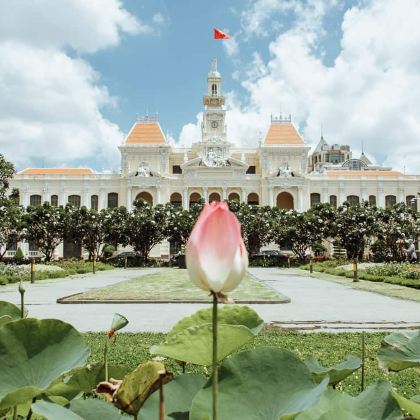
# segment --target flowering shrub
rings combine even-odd
[[[405,263],[387,263],[382,265],[377,265],[366,268],[366,272],[369,274],[383,276],[400,276],[404,278],[411,279],[420,279],[420,265],[416,265]]]

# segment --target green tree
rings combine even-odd
[[[148,262],[151,249],[165,239],[166,225],[166,220],[167,216],[165,207],[162,205],[152,206],[144,200],[137,200],[134,204],[134,209],[129,215],[124,233],[126,236],[128,244],[132,246],[136,252],[138,252],[143,262]]]
[[[337,209],[336,221],[332,230],[338,238],[341,246],[346,250],[348,258],[355,258],[362,255],[366,246],[367,246],[378,231],[377,216],[377,209],[364,202],[357,205],[351,205],[346,202]]]
[[[128,239],[126,234],[127,230],[126,228],[129,218],[129,213],[125,207],[121,206],[116,208],[102,209],[100,213],[103,225],[104,231],[104,241],[108,244],[112,244],[116,250],[119,244],[124,246],[128,244]]]
[[[13,164],[7,161],[1,153],[0,155],[0,201],[6,199],[6,195],[7,191],[9,188],[9,183],[14,174],[15,173]]]
[[[45,256],[46,261],[50,261],[56,248],[63,240],[65,236],[67,227],[67,214],[63,207],[55,207],[46,202],[40,206],[29,206],[24,216],[25,237],[27,240],[35,242],[38,248],[42,251]]]
[[[228,203],[230,210],[235,213],[241,225],[242,234],[244,241],[244,243],[250,255],[259,252],[260,248],[270,243],[272,239],[272,233],[274,225],[274,215],[275,209],[268,206],[260,207],[261,206],[250,205],[233,200]]]
[[[300,212],[293,210],[282,211],[278,213],[274,230],[275,234],[275,242],[281,247],[290,246],[292,250],[300,261],[306,260],[306,251],[311,247],[318,243],[323,239],[325,232],[326,221],[320,217],[317,211],[312,209],[305,212]]]
[[[11,200],[3,200],[0,206],[0,261],[1,261],[8,247],[20,241],[23,236],[23,212],[22,207],[18,206]]]

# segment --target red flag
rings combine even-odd
[[[222,31],[216,28],[214,30],[214,39],[229,39],[230,37],[231,36]]]

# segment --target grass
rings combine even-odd
[[[35,281],[65,278],[73,275],[91,273],[92,271],[92,263],[78,260],[69,260],[65,261],[62,261],[50,263],[52,265],[60,266],[63,270],[51,271],[36,271],[36,264],[35,267]],[[29,272],[22,275],[13,275],[9,274],[5,275],[0,275],[0,286],[6,284],[19,282],[22,278],[23,281],[30,281],[30,274]],[[108,264],[97,262],[96,267],[97,271],[101,271],[114,269],[114,267]]]
[[[261,346],[274,346],[288,349],[294,352],[302,360],[310,356],[316,357],[325,365],[332,365],[341,362],[347,354],[361,355],[361,333],[308,333],[304,334],[296,332],[263,332],[256,337],[253,343],[245,348],[251,348]],[[365,333],[366,348],[365,371],[365,381],[366,386],[379,379],[390,380],[400,394],[410,397],[420,393],[419,369],[408,369],[399,373],[390,375],[379,369],[376,357],[381,341],[386,333]],[[119,333],[116,342],[111,348],[109,355],[110,363],[128,365],[132,370],[139,364],[150,359],[149,349],[152,345],[160,343],[164,340],[165,335],[160,333]],[[106,334],[89,333],[85,335],[91,350],[90,363],[101,362],[103,358],[103,345]],[[339,384],[338,388],[354,395],[358,394],[360,389],[361,371],[358,370]],[[167,359],[165,363],[168,369],[177,374],[181,373],[181,368],[174,360]],[[187,367],[187,372],[206,373],[202,367],[191,365]]]
[[[212,299],[207,292],[198,288],[189,278],[187,270],[180,269],[168,268],[155,273],[146,275],[125,281],[106,287],[93,290],[67,298],[65,301],[106,300],[126,300],[177,301],[198,301],[208,302]],[[240,285],[230,296],[237,301],[287,301],[287,298],[270,288],[264,285],[248,273]]]
[[[312,275],[318,278],[340,284],[344,284],[353,288],[366,291],[380,294],[392,297],[420,302],[420,290],[395,284],[380,282],[375,282],[361,279],[357,282],[353,282],[353,279],[345,276],[340,276],[328,274],[328,272],[313,272]]]

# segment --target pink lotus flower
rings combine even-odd
[[[193,229],[188,241],[186,249],[186,262],[190,277],[200,288],[217,293],[225,293],[233,290],[238,286],[245,274],[248,266],[248,258],[241,234],[240,224],[236,217],[229,209],[226,202],[220,203],[214,202],[204,207]]]

